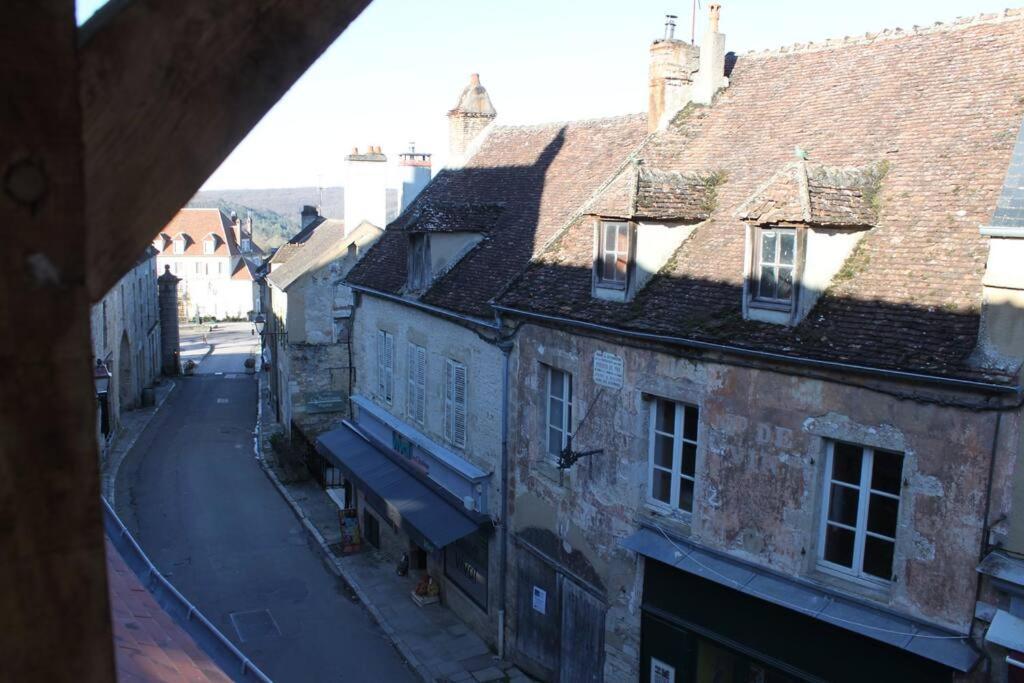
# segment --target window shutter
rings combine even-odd
[[[425,422],[425,393],[426,371],[426,349],[422,347],[416,347],[416,381],[417,389],[415,411],[416,421],[422,424]]]
[[[377,344],[377,395],[384,396],[385,381],[384,360],[385,351],[384,346],[385,332],[379,329]]]
[[[416,345],[409,343],[407,349],[407,391],[406,412],[408,417],[415,421],[416,419],[416,354]]]
[[[453,420],[453,385],[454,365],[451,360],[446,360],[445,369],[445,415],[444,436],[447,441],[453,442],[453,432],[452,428]]]
[[[453,424],[453,443],[460,447],[465,445],[466,429],[466,385],[467,379],[465,366],[460,364],[454,364],[453,391],[454,395],[453,400],[454,405]]]
[[[390,404],[393,397],[393,385],[394,352],[393,345],[394,337],[390,334],[384,332],[385,360],[385,400]]]

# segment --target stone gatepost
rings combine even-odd
[[[159,322],[161,327],[161,371],[166,376],[177,376],[180,370],[179,351],[178,288],[179,278],[171,274],[169,264],[165,268],[165,273],[158,277]]]

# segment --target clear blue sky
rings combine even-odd
[[[344,184],[344,156],[353,146],[382,145],[385,152],[398,153],[413,139],[421,151],[435,152],[435,162],[444,162],[447,136],[446,115],[472,72],[479,72],[503,124],[519,124],[615,115],[646,110],[647,53],[650,42],[661,35],[664,13],[680,15],[677,34],[688,37],[691,0],[591,0],[585,2],[558,0],[375,0],[267,115],[207,182],[207,188],[253,188]],[[859,0],[855,3],[814,0],[722,0],[721,29],[726,35],[726,49],[737,53],[896,27],[908,28],[1003,9],[1010,0]],[[105,0],[78,0],[79,22],[84,21]],[[702,0],[697,20],[699,40],[708,1]]]

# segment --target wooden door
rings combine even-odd
[[[516,648],[520,656],[526,659],[531,666],[525,666],[530,672],[547,680],[555,680],[559,667],[561,618],[557,576],[554,567],[521,546],[517,554],[516,629]]]
[[[603,680],[604,644],[606,609],[603,603],[586,590],[564,576],[560,576],[561,612],[561,635],[560,650],[559,683],[599,683]]]

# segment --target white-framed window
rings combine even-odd
[[[699,409],[695,406],[657,397],[651,404],[649,455],[649,467],[648,494],[650,502],[691,513],[693,508],[698,437]]]
[[[215,239],[211,237],[204,240],[204,254],[211,255],[215,253],[216,248],[216,244]]]
[[[557,457],[567,445],[571,433],[572,415],[572,374],[546,365],[546,392],[545,421],[547,444],[547,452],[551,455]]]
[[[753,277],[753,298],[755,302],[781,307],[788,307],[792,305],[796,284],[796,267],[798,256],[797,234],[794,228],[757,228],[756,233],[755,265]]]
[[[186,241],[184,236],[179,235],[173,239],[173,253],[178,254],[184,254],[186,247]]]
[[[425,400],[426,392],[425,387],[427,359],[426,348],[409,342],[407,368],[408,374],[407,405],[407,415],[409,420],[422,426],[425,421]]]
[[[828,444],[819,546],[819,566],[873,581],[891,581],[903,473],[903,454],[834,440]]]
[[[377,377],[377,388],[378,396],[386,403],[390,405],[393,399],[394,343],[394,338],[392,334],[383,330],[378,330],[377,353],[378,372]]]
[[[650,683],[675,683],[675,667],[672,666],[656,658],[650,657]]]
[[[444,431],[445,439],[450,443],[458,447],[465,447],[466,434],[467,373],[466,366],[450,359],[446,359],[445,370],[445,425]]]
[[[194,265],[195,273],[198,275],[202,273],[202,265],[204,265],[197,261]]]
[[[424,289],[430,284],[430,260],[429,237],[424,233],[409,233],[408,285],[409,291],[419,291]]]
[[[217,266],[217,274],[222,276],[223,272],[223,262],[218,261]]]
[[[247,238],[243,238],[241,241],[241,250],[245,253],[251,252],[251,240]]]
[[[629,223],[622,221],[601,221],[598,227],[598,242],[595,263],[596,284],[600,287],[616,289],[625,289],[628,281],[630,254],[630,228]]]

